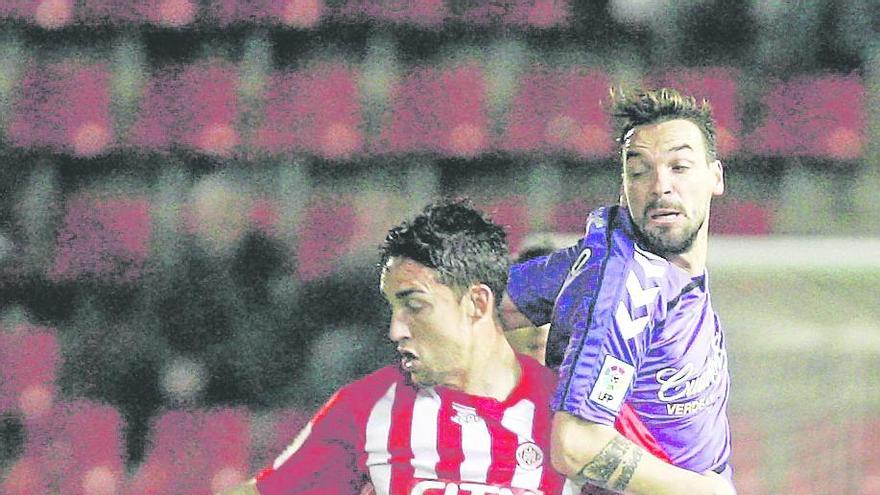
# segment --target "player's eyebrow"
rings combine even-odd
[[[410,296],[416,293],[423,293],[425,292],[419,289],[411,288],[413,289],[404,289],[399,291],[394,294],[394,297],[398,299],[402,299]]]
[[[686,150],[694,151],[692,147],[688,144],[684,143],[686,144],[682,144],[675,146],[674,146],[667,151],[671,152],[676,152]]]

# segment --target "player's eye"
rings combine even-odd
[[[407,299],[404,303],[405,308],[412,312],[416,312],[420,311],[426,307],[426,305],[424,302],[414,299]]]

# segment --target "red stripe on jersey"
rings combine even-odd
[[[615,422],[615,427],[620,433],[633,442],[647,450],[656,457],[666,462],[671,464],[671,460],[641,420],[641,419],[632,407],[628,404],[624,404]]]
[[[393,407],[389,443],[389,450],[391,454],[390,463],[397,468],[392,469],[390,494],[402,493],[407,493],[409,482],[413,475],[414,470],[409,462],[413,455],[411,444],[413,409],[416,396],[410,393],[399,393]],[[404,392],[404,388],[400,387],[400,392]]]
[[[510,483],[511,474],[517,468],[516,453],[519,443],[517,435],[509,430],[500,425],[501,418],[499,415],[498,422],[493,421],[489,423],[489,427],[492,443],[491,447],[492,451],[492,467],[489,471],[487,478],[487,484],[493,484],[504,485]]]
[[[451,420],[457,414],[452,405],[452,401],[448,400],[444,400],[441,405],[438,421],[438,450],[443,453],[437,466],[437,476],[442,479],[459,479],[460,473],[460,467],[464,457],[462,446],[462,437],[461,426]]]

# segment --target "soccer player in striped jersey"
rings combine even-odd
[[[565,475],[585,483],[629,494],[732,494],[729,425],[726,412],[730,384],[724,335],[711,304],[706,269],[710,201],[724,190],[722,164],[716,159],[714,126],[709,107],[668,88],[617,97],[613,109],[619,130],[622,167],[621,205],[599,209],[590,214],[585,236],[573,247],[512,267],[502,313],[507,328],[551,323],[547,361],[550,366],[560,363],[560,378],[552,403],[554,413],[551,457],[553,465]],[[656,444],[657,450],[645,450],[620,434]]]
[[[514,495],[575,493],[573,485],[551,467],[548,456],[551,414],[549,403],[557,376],[530,357],[516,354],[506,340],[497,310],[508,280],[509,254],[504,230],[464,202],[447,202],[428,207],[412,220],[390,230],[381,249],[381,290],[391,307],[390,338],[397,346],[401,362],[377,371],[340,389],[319,411],[284,453],[252,482],[228,491],[228,495],[327,494],[356,494],[369,482],[377,495],[461,495],[494,494]]]

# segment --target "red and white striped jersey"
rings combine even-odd
[[[555,374],[529,357],[519,356],[523,372],[520,382],[505,401],[473,396],[443,387],[420,388],[409,384],[404,374],[395,366],[386,367],[341,389],[314,417],[295,441],[275,462],[273,467],[257,476],[257,487],[261,495],[302,494],[356,494],[365,483],[371,482],[377,495],[456,495],[497,494],[512,495],[576,493],[572,485],[552,468],[549,457],[551,411],[548,404],[557,379]]]

